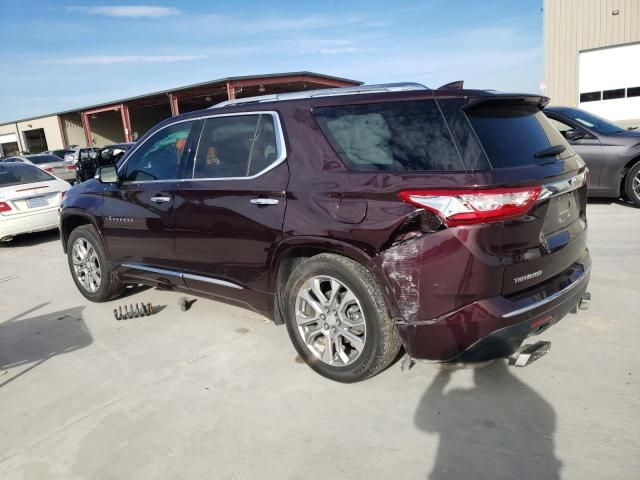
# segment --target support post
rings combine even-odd
[[[236,99],[235,95],[234,84],[231,82],[227,82],[226,85],[228,100],[234,100]]]
[[[125,142],[132,142],[132,137],[131,126],[129,110],[126,104],[122,103],[120,106],[120,110],[123,129],[124,130]]]
[[[178,116],[180,113],[179,108],[178,97],[172,93],[168,93],[171,111],[171,115],[174,116]]]
[[[85,138],[87,143],[87,146],[91,147],[95,146],[93,144],[92,132],[91,132],[89,115],[87,113],[81,112],[81,116],[83,128],[85,134]]]

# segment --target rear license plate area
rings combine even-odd
[[[48,206],[48,202],[46,197],[34,197],[26,199],[26,204],[28,208],[37,208],[41,207]]]
[[[542,231],[543,235],[547,235],[552,234],[569,226],[579,218],[580,214],[580,210],[576,190],[559,196],[553,197],[549,200],[549,204],[543,226]]]

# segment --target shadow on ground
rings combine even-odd
[[[54,229],[45,231],[18,235],[8,242],[0,242],[0,248],[9,248],[28,247],[50,242],[53,241],[59,241],[60,237],[58,229]]]
[[[609,205],[613,204],[620,205],[632,208],[640,208],[630,201],[626,199],[622,198],[595,197],[588,198],[588,204],[594,204]]]
[[[70,352],[88,346],[93,342],[92,337],[83,319],[82,312],[85,307],[75,307],[37,316],[27,316],[47,304],[42,304],[7,320],[0,324],[0,369],[9,371],[7,375],[1,378],[0,387],[4,386],[37,367],[52,357]],[[11,370],[31,363],[29,367],[15,375],[11,375]]]
[[[546,400],[516,377],[501,359],[488,366],[474,370],[474,387],[469,389],[454,388],[444,393],[451,376],[456,375],[456,371],[448,370],[440,371],[421,399],[414,418],[417,427],[426,432],[439,435],[439,446],[433,470],[428,478],[436,480],[479,479],[539,479],[552,480],[560,478],[561,463],[555,456],[553,435],[556,427],[554,410]]]

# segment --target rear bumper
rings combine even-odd
[[[4,216],[0,221],[0,240],[4,237],[58,228],[59,215],[57,207],[42,211],[22,214],[11,216]]]
[[[398,329],[406,351],[411,358],[447,362],[476,362],[509,356],[517,350],[527,336],[540,333],[559,321],[577,305],[586,292],[590,275],[590,256],[585,252],[584,256],[562,274],[538,286],[508,297],[498,296],[478,301],[434,320],[398,323]]]

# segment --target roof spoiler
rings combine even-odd
[[[438,90],[462,90],[464,85],[464,80],[458,80],[443,85],[439,87],[438,86]]]
[[[518,103],[526,103],[535,105],[542,110],[549,102],[550,100],[547,96],[528,94],[507,94],[497,93],[489,95],[474,97],[470,97],[467,101],[466,105],[462,108],[466,109],[484,103],[500,101],[508,101]]]

